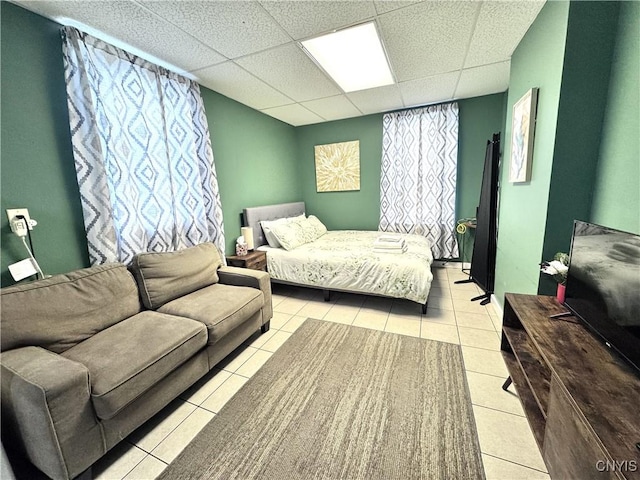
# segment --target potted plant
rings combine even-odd
[[[563,303],[565,299],[565,292],[568,269],[569,261],[569,255],[563,252],[559,252],[554,255],[553,261],[545,261],[540,264],[541,270],[544,274],[552,275],[558,284],[557,291],[557,298],[560,303]]]

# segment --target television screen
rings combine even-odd
[[[565,305],[605,341],[607,345],[615,350],[640,371],[640,236],[585,222],[575,220],[566,288]]]

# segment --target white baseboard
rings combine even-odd
[[[495,312],[501,320],[503,317],[503,310],[499,303],[495,294],[491,294],[491,304],[493,307]]]
[[[467,269],[467,270],[471,268],[471,263],[469,262],[463,262],[462,264],[462,268]]]

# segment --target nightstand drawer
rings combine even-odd
[[[249,260],[246,263],[246,264],[245,268],[257,270],[265,270],[266,268],[267,263],[266,259],[266,255],[265,255],[258,258]]]
[[[228,265],[236,267],[246,268],[250,269],[266,271],[267,260],[266,257],[266,252],[260,251],[254,251],[242,256],[228,256],[227,261]]]

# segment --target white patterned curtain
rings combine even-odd
[[[458,248],[455,233],[455,212],[458,136],[458,106],[456,102],[384,114],[383,119],[383,147],[381,173],[381,205],[379,230],[383,231],[419,234],[428,238],[432,245],[433,258],[458,258]]]
[[[148,251],[160,252],[177,250],[204,242],[213,242],[223,253],[225,248],[221,205],[207,121],[198,84],[71,27],[64,27],[63,32],[63,49],[72,141],[90,257],[91,265],[118,261],[128,264],[136,253]]]

